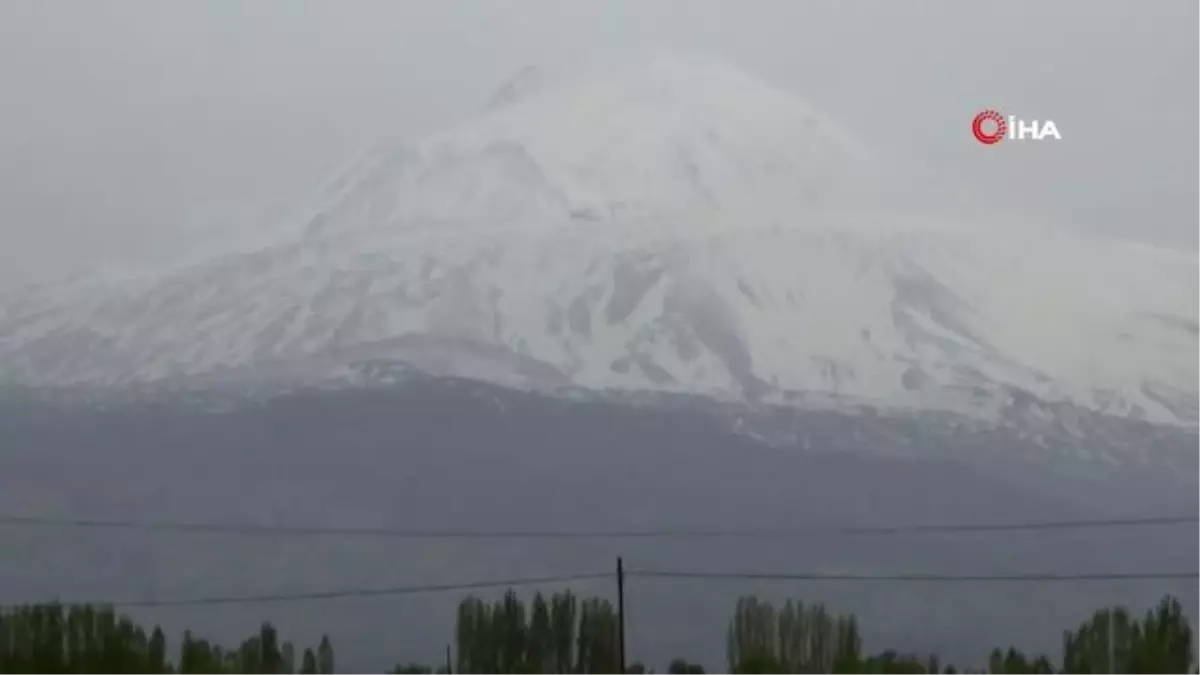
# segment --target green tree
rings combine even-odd
[[[892,650],[888,650],[881,653],[867,658],[861,661],[857,672],[875,674],[913,674],[926,672],[926,662],[917,656],[900,654]]]
[[[282,667],[282,672],[291,674],[296,672],[295,649],[293,643],[289,641],[285,641],[281,649]]]
[[[555,644],[550,609],[543,595],[539,592],[535,595],[531,607],[528,631],[526,640],[528,673],[555,673]]]
[[[433,670],[428,666],[417,664],[398,664],[389,672],[398,675],[417,675],[432,674]]]
[[[1132,644],[1134,622],[1124,607],[1115,607],[1097,611],[1073,633],[1069,631],[1064,633],[1064,671],[1074,673],[1099,673],[1128,672],[1128,656]]]
[[[576,660],[576,673],[611,673],[620,672],[617,638],[618,623],[614,609],[608,599],[590,598],[581,603],[579,624],[577,634]]]
[[[671,661],[668,667],[668,673],[672,675],[699,675],[705,672],[702,666],[691,663],[682,658],[678,658]]]
[[[846,673],[855,672],[861,658],[861,638],[859,634],[856,616],[850,615],[839,616],[836,622],[836,645],[832,668],[833,672],[840,673]]]
[[[783,672],[783,665],[777,656],[778,622],[774,609],[769,603],[761,601],[756,596],[744,596],[737,601],[734,614],[727,633],[727,660],[731,673],[752,673]]]
[[[165,635],[159,626],[155,626],[148,643],[147,652],[147,672],[154,673],[165,673],[169,672],[169,665],[167,659],[167,648]]]
[[[527,631],[524,605],[517,596],[515,590],[509,589],[501,600],[497,601],[492,612],[493,630],[497,643],[498,673],[526,673],[526,643]]]
[[[259,657],[261,673],[278,674],[283,672],[283,657],[279,645],[277,631],[271,624],[264,622],[260,628],[259,637],[260,657]]]
[[[311,648],[306,648],[303,653],[300,673],[303,675],[318,675],[318,668],[316,656]]]
[[[555,673],[571,673],[574,662],[574,651],[576,640],[578,605],[575,596],[568,591],[553,594],[551,598],[550,621],[553,634]]]
[[[1008,647],[1008,653],[1004,657],[1004,666],[1001,672],[1004,675],[1026,675],[1030,667],[1024,654],[1018,651],[1012,647]]]
[[[459,603],[456,627],[457,671],[464,673],[498,672],[498,668],[492,630],[491,607],[473,596],[469,596]]]
[[[1128,655],[1128,673],[1159,673],[1186,672],[1194,667],[1194,659],[1192,631],[1178,600],[1171,596],[1165,596],[1154,610],[1148,611],[1139,625],[1135,625]]]
[[[323,635],[318,646],[317,655],[317,660],[318,672],[322,675],[329,675],[335,672],[335,660],[334,651],[330,641],[327,635]]]
[[[1056,672],[1054,666],[1049,657],[1042,655],[1037,658],[1033,663],[1031,669],[1027,672],[1043,674],[1051,674]]]

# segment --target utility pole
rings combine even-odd
[[[447,675],[453,673],[451,658],[451,647],[447,643],[445,653],[445,666]]]
[[[618,603],[617,613],[618,615],[618,642],[620,673],[627,673],[626,659],[625,636],[624,586],[624,574],[622,557],[618,556],[617,561],[617,581]]]

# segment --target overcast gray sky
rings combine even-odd
[[[102,265],[171,255],[203,236],[207,225],[229,219],[298,195],[377,135],[418,136],[476,111],[499,84],[525,65],[591,63],[636,50],[672,48],[718,56],[797,94],[855,131],[882,152],[913,160],[994,191],[1001,198],[1066,225],[1195,251],[1198,227],[1197,3],[1193,0],[932,2],[658,1],[479,0],[472,2],[269,1],[137,2],[6,0],[0,4],[0,282],[44,280]],[[1026,118],[1054,119],[1064,137],[1062,142],[984,148],[970,138],[970,118],[984,106]]]

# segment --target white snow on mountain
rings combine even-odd
[[[952,410],[987,417],[1027,399],[1070,403],[1109,414],[1193,427],[1197,423],[1197,257],[1106,240],[946,221],[896,206],[896,184],[889,169],[849,134],[799,100],[726,65],[692,57],[667,57],[560,85],[531,70],[506,84],[477,119],[414,143],[383,142],[331,179],[269,240],[163,270],[12,293],[0,298],[0,378],[31,384],[114,384],[331,363],[377,358],[404,360],[429,370],[518,385],[569,384],[595,389],[673,391],[797,404],[830,397],[896,408]]]

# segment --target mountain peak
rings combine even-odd
[[[881,167],[860,143],[799,98],[715,59],[670,53],[559,82],[527,70],[503,87],[495,105],[467,122],[415,142],[382,143],[330,180],[297,214],[294,227],[262,246],[107,288],[83,288],[14,299],[0,308],[0,361],[16,380],[54,383],[114,383],[294,368],[303,372],[371,360],[396,361],[493,382],[527,378],[588,388],[682,392],[793,403],[851,399],[898,407],[961,410],[993,416],[1013,409],[1035,418],[1059,403],[1157,422],[1196,425],[1196,261],[1168,261],[1128,247],[936,223],[878,203]]]
[[[500,88],[485,111],[473,119],[403,146],[381,145],[323,192],[308,230],[341,237],[354,232],[466,225],[477,227],[562,225],[613,220],[665,224],[673,221],[710,219],[726,213],[757,220],[780,218],[799,226],[806,211],[861,207],[872,202],[881,182],[876,161],[858,140],[802,100],[718,60],[681,53],[660,53],[640,62],[595,70],[573,79],[553,79],[537,68],[525,68]]]

